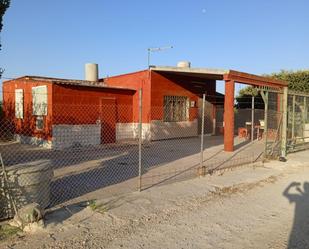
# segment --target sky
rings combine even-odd
[[[171,1],[111,0],[52,0],[13,0],[4,17],[4,26],[1,35],[0,67],[5,68],[4,78],[12,78],[24,75],[34,75],[80,79],[84,79],[84,64],[90,62],[98,63],[100,77],[110,76],[140,70],[147,68],[147,47],[173,46],[173,48],[151,54],[150,64],[174,66],[181,60],[187,60],[191,62],[192,67],[201,67],[238,70],[258,74],[276,72],[282,69],[293,70],[309,68],[309,0],[212,0]]]

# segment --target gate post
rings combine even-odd
[[[255,98],[253,94],[252,97],[252,103],[251,118],[251,142],[255,141],[254,140],[254,130],[255,116],[255,112],[254,114],[255,108]]]
[[[138,136],[138,163],[139,169],[138,186],[138,190],[141,191],[142,187],[142,150],[142,88],[140,88],[139,91],[139,111]]]
[[[294,93],[292,101],[292,140],[294,143],[295,131],[295,101],[296,97]]]
[[[267,157],[267,145],[268,127],[268,93],[270,92],[266,91],[260,91],[260,93],[263,99],[264,103],[264,129],[263,136],[265,137],[264,144],[264,161]]]
[[[203,148],[204,144],[204,129],[205,113],[205,93],[203,94],[202,105],[202,112],[201,133],[201,137],[200,154],[200,166],[202,169],[203,165],[203,158],[204,146]]]
[[[288,96],[288,89],[289,88],[285,87],[283,89],[282,107],[282,124],[281,141],[281,157],[286,157],[287,141],[287,114]]]

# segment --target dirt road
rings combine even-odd
[[[156,188],[140,193],[135,193],[124,198],[112,199],[95,211],[81,206],[69,207],[69,211],[62,210],[50,215],[47,221],[47,229],[39,233],[2,244],[3,248],[150,248],[277,248],[295,248],[309,248],[309,182],[309,167],[297,165],[290,161],[289,166],[279,167],[266,167],[254,170],[250,169],[237,170],[218,177],[197,179]],[[241,181],[245,178],[250,180]]]

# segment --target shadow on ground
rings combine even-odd
[[[300,182],[293,182],[284,190],[283,194],[289,201],[291,203],[295,204],[295,207],[293,224],[289,238],[288,244],[287,248],[290,249],[294,248],[300,249],[309,248],[309,182],[304,182],[302,188]]]

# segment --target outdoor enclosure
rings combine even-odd
[[[48,189],[50,195],[48,209],[69,203],[73,203],[115,195],[124,194],[130,191],[142,190],[158,185],[214,173],[235,167],[250,165],[259,165],[264,158],[277,158],[281,155],[282,145],[283,107],[283,95],[282,91],[259,89],[264,91],[264,100],[268,103],[255,109],[253,97],[246,97],[247,108],[239,108],[235,104],[234,135],[234,152],[224,152],[224,128],[223,117],[224,111],[222,107],[224,96],[216,97],[219,104],[216,108],[216,116],[209,115],[207,100],[215,96],[204,95],[198,103],[199,112],[195,113],[191,121],[187,123],[189,106],[185,98],[165,98],[164,106],[153,107],[152,114],[163,119],[147,124],[142,123],[141,114],[144,106],[140,100],[138,122],[132,125],[120,128],[116,121],[127,115],[132,109],[132,105],[119,105],[115,106],[113,101],[99,102],[98,105],[81,103],[73,103],[57,104],[53,108],[61,110],[62,116],[57,118],[57,126],[64,126],[73,119],[78,119],[77,113],[86,113],[95,120],[102,121],[84,123],[88,128],[78,125],[60,130],[52,126],[50,132],[52,136],[55,132],[62,141],[76,141],[70,146],[58,146],[50,148],[25,140],[21,140],[19,136],[42,131],[48,123],[46,119],[39,122],[34,122],[32,126],[27,126],[20,130],[23,121],[19,119],[17,129],[15,121],[7,118],[5,112],[1,115],[0,138],[0,149],[5,171],[10,172],[17,164],[32,164],[42,160],[47,161],[52,172],[52,176]],[[294,93],[288,93],[287,130],[287,153],[307,148],[308,136],[307,118],[308,104],[307,97]],[[12,183],[6,182],[2,171],[1,176],[1,198],[7,198],[9,193],[6,187]],[[151,140],[148,136],[149,132],[160,134],[160,139]],[[20,108],[16,105],[11,112],[20,118]],[[2,209],[0,215],[2,219],[13,213]],[[45,198],[46,190],[35,194],[38,199]],[[168,125],[158,125],[167,119]],[[24,195],[30,198],[26,202],[32,202],[31,195]],[[27,181],[27,173],[23,177],[23,182]],[[20,185],[21,191],[25,191],[24,185]],[[93,145],[93,139],[98,139],[97,143]],[[33,178],[29,175],[29,185]]]
[[[10,114],[19,117],[16,121],[7,117],[5,111],[1,117],[0,136],[0,150],[6,172],[20,163],[31,164],[41,160],[48,161],[53,174],[49,186],[50,195],[48,209],[61,205],[126,193],[130,191],[142,190],[150,187],[199,176],[239,166],[250,165],[263,159],[263,141],[255,137],[252,142],[248,137],[240,137],[235,130],[235,152],[224,152],[223,132],[223,113],[218,105],[217,120],[213,120],[207,109],[207,100],[214,96],[204,96],[198,104],[199,111],[192,116],[192,121],[188,122],[189,103],[184,97],[179,99],[167,98],[163,106],[154,107],[152,112],[154,116],[163,118],[149,124],[143,124],[140,114],[138,122],[131,126],[119,126],[117,121],[127,116],[132,110],[132,105],[119,104],[115,105],[113,101],[98,102],[98,104],[92,104],[80,102],[58,104],[53,106],[53,110],[61,110],[62,116],[56,116],[57,126],[51,125],[47,132],[58,146],[49,147],[27,140],[20,139],[21,136],[29,136],[35,133],[40,137],[50,122],[45,118],[34,122],[29,126],[23,126],[24,119],[20,118],[20,108],[17,103],[15,107],[10,110]],[[67,124],[85,114],[92,118],[82,125],[67,126]],[[3,180],[1,187],[1,197],[10,194],[5,186],[12,184]],[[150,129],[150,134],[156,133],[161,138],[153,140],[147,138]],[[8,213],[3,208],[0,212],[0,218],[5,218]],[[68,144],[64,141],[75,141],[69,146],[59,146]],[[142,113],[143,105],[140,100],[139,113]],[[34,201],[28,194],[26,202]],[[46,191],[42,191],[36,195],[46,195]],[[23,181],[27,180],[27,174],[23,176]],[[29,184],[33,180],[29,174]],[[62,99],[66,96],[57,96]],[[94,145],[93,140],[98,140]],[[247,116],[251,120],[251,115]]]

